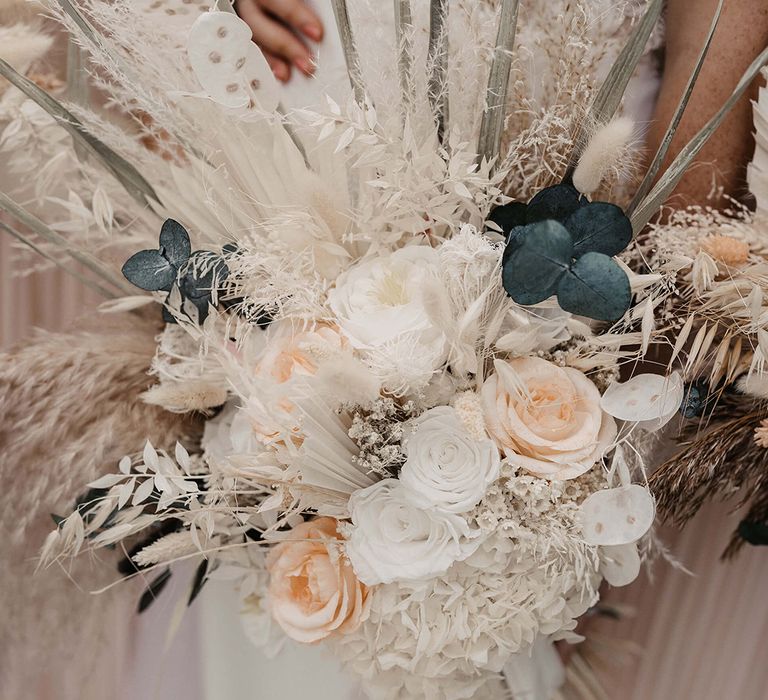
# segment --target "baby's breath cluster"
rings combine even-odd
[[[400,404],[390,397],[381,397],[365,407],[357,406],[348,410],[353,420],[347,435],[360,447],[360,453],[353,458],[356,463],[367,470],[386,477],[394,475],[405,460],[405,456],[401,444],[404,432],[404,422],[415,416],[416,410],[412,402]]]
[[[576,478],[562,481],[552,481],[536,477],[507,463],[503,463],[500,479],[487,490],[485,497],[475,510],[473,515],[482,530],[493,530],[499,527],[506,528],[510,526],[530,528],[540,532],[543,522],[566,521],[572,525],[578,508],[582,501],[592,493],[607,486],[605,476],[601,469],[595,468]]]

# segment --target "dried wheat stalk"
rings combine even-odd
[[[749,403],[741,395],[740,400],[746,405],[739,410],[741,403],[721,402],[716,409],[715,421],[701,428],[701,432],[681,444],[687,445],[663,464],[650,478],[650,486],[656,498],[659,511],[663,516],[681,526],[688,522],[706,501],[715,498],[725,499],[738,494],[734,510],[751,503],[748,519],[766,518],[768,514],[768,450],[755,442],[755,430],[768,413],[766,403]],[[741,538],[737,532],[723,556],[731,556],[739,549]]]

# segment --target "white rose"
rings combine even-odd
[[[339,277],[334,288],[329,294],[329,304],[342,331],[354,347],[364,353],[371,365],[385,382],[394,388],[398,381],[407,386],[426,384],[433,372],[446,361],[447,347],[446,337],[430,312],[435,299],[440,299],[443,287],[438,275],[439,257],[438,252],[427,246],[411,246],[397,250],[387,257],[377,257],[354,266]]]
[[[414,501],[411,493],[397,479],[387,479],[352,494],[349,505],[353,525],[348,533],[346,551],[359,580],[368,586],[400,580],[426,580],[445,572],[454,562],[464,560],[474,552],[480,543],[478,534],[472,531],[463,516],[434,508],[425,508]]]
[[[407,458],[400,475],[400,482],[413,492],[415,501],[422,497],[430,505],[455,513],[466,513],[482,499],[489,485],[498,478],[500,469],[500,453],[492,440],[486,438],[478,440],[471,436],[461,421],[455,409],[447,406],[432,408],[413,422],[414,432],[403,442]]]

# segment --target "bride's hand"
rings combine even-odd
[[[314,11],[302,0],[235,0],[235,7],[238,14],[251,28],[254,42],[261,48],[276,77],[283,82],[289,81],[293,66],[306,75],[311,75],[314,70],[313,55],[303,38],[318,42],[322,40],[324,31],[322,23]]]

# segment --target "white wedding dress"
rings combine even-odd
[[[208,583],[195,606],[187,614],[196,618],[176,635],[167,651],[157,639],[164,639],[173,615],[168,604],[164,615],[152,622],[143,622],[138,645],[142,676],[126,688],[125,700],[183,697],[188,700],[365,700],[355,679],[343,671],[338,660],[322,645],[300,645],[289,642],[271,659],[250,642],[242,627],[238,594],[228,582],[213,581]],[[315,77],[310,79],[296,73],[285,89],[284,102],[287,108],[313,106],[327,93],[338,100],[344,98],[349,84],[343,55],[335,30],[335,22],[330,3],[325,0],[308,0],[316,9],[326,28],[326,38],[316,51],[318,67]],[[505,670],[510,686],[516,687],[515,700],[547,700],[563,680],[563,669],[551,644],[540,639],[532,659],[520,658],[512,661]],[[647,57],[629,87],[625,101],[625,113],[632,115],[642,129],[649,119],[658,87],[658,77],[652,61]],[[392,2],[381,2],[381,25],[394,36]],[[591,0],[609,12],[615,12],[617,3],[606,0]],[[612,57],[607,56],[601,65],[607,72]],[[190,683],[190,675],[197,675],[198,684]]]

